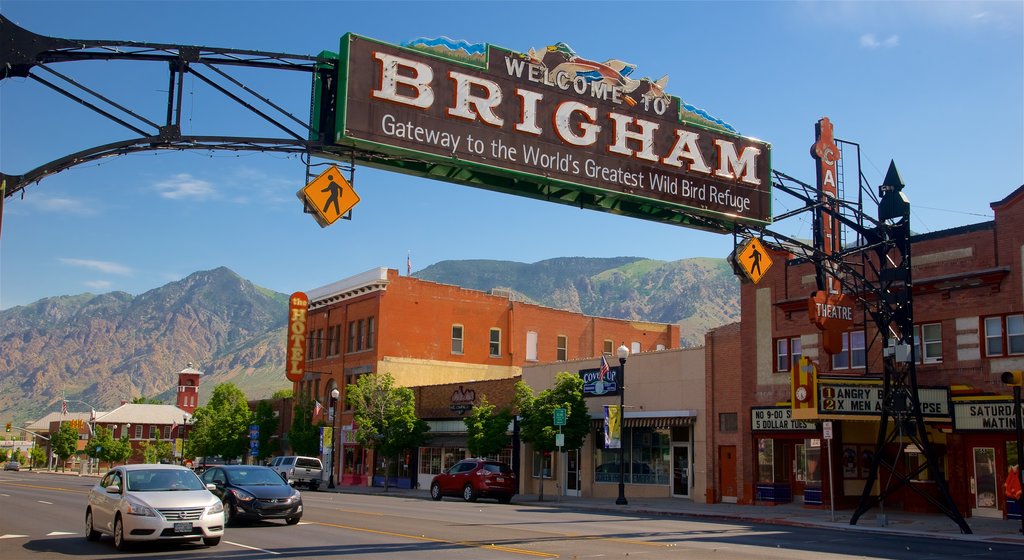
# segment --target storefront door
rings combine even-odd
[[[974,447],[973,452],[973,458],[971,488],[974,500],[972,515],[982,517],[1002,517],[1002,512],[998,509],[997,492],[997,481],[995,461],[995,449],[991,447]]]
[[[672,447],[672,497],[690,497],[690,446],[687,444],[674,444]]]
[[[737,487],[737,471],[736,446],[720,446],[718,457],[719,475],[721,495],[721,501],[727,503],[736,503],[738,498]]]
[[[566,459],[565,463],[566,467],[565,479],[566,483],[565,491],[565,495],[570,496],[580,496],[580,474],[579,470],[580,460],[580,449],[571,450],[566,453]]]

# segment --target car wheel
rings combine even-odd
[[[431,498],[435,501],[440,501],[443,497],[440,489],[439,484],[435,483],[431,485],[430,492]]]
[[[86,539],[89,541],[96,541],[100,539],[101,534],[94,529],[93,518],[91,508],[87,509],[86,516]]]
[[[227,526],[234,522],[236,517],[237,513],[233,504],[230,500],[224,500],[223,504],[224,516],[224,525]]]
[[[504,504],[510,504],[512,499],[512,495],[503,495],[498,497],[498,499],[499,503]]]
[[[475,502],[477,498],[476,493],[471,484],[467,484],[464,488],[463,493],[463,499],[467,502]]]
[[[216,546],[221,542],[221,537],[203,537],[203,543],[207,546]]]
[[[298,524],[301,518],[299,517],[291,517],[286,519],[286,523],[289,525],[294,525]]]
[[[122,551],[127,549],[128,545],[124,538],[124,531],[122,519],[119,514],[115,519],[113,539],[115,548]]]
[[[310,481],[309,486],[310,490],[315,491],[317,491],[319,487],[319,481]]]

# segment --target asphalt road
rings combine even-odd
[[[482,559],[550,558],[735,559],[808,559],[883,558],[923,560],[953,558],[1003,559],[1021,555],[1021,546],[882,535],[855,532],[641,515],[626,515],[548,507],[537,503],[502,505],[489,500],[471,504],[450,497],[439,503],[419,498],[303,491],[305,511],[301,524],[292,527],[276,521],[228,528],[220,545],[144,545],[120,554],[107,536],[97,542],[86,542],[83,531],[86,494],[96,478],[5,471],[0,477],[0,559],[129,558],[212,558],[243,559],[283,558]]]

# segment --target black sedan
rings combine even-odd
[[[245,465],[223,465],[210,468],[200,476],[205,483],[214,485],[213,493],[220,497],[224,505],[225,525],[241,520],[257,520],[284,519],[288,525],[297,524],[302,517],[303,507],[300,493],[287,483],[273,470],[267,466]]]

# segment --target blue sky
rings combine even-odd
[[[772,167],[811,183],[815,167],[809,153],[817,119],[830,117],[838,137],[861,145],[862,168],[871,185],[879,185],[892,158],[907,185],[914,231],[929,232],[991,219],[990,205],[1024,183],[1024,3],[1018,2],[197,2],[67,2],[3,0],[0,13],[32,32],[58,37],[188,44],[304,54],[336,49],[341,35],[349,31],[392,43],[437,36],[491,43],[522,52],[564,41],[585,59],[620,59],[637,65],[636,76],[669,77],[667,91],[727,121],[743,134],[772,143]],[[727,256],[733,238],[359,167],[354,186],[362,199],[352,219],[322,230],[302,209],[294,194],[305,183],[305,166],[297,157],[262,153],[149,152],[86,164],[47,178],[5,202],[0,245],[0,309],[52,296],[118,290],[139,294],[199,270],[225,266],[257,284],[283,293],[311,289],[381,265],[404,271],[410,253],[413,271],[449,259],[496,259],[531,262],[562,256],[636,256],[665,260]],[[73,152],[127,137],[127,133],[28,79],[0,81],[0,171],[18,174]],[[134,107],[142,102],[159,121],[165,106],[166,70],[159,68],[146,80],[148,68],[76,63],[56,67]],[[189,134],[263,133],[258,124],[190,81],[183,128]],[[308,84],[303,80],[253,77],[253,87],[303,117],[308,114]],[[776,197],[776,214],[795,204]],[[810,236],[805,223],[787,233]]]

